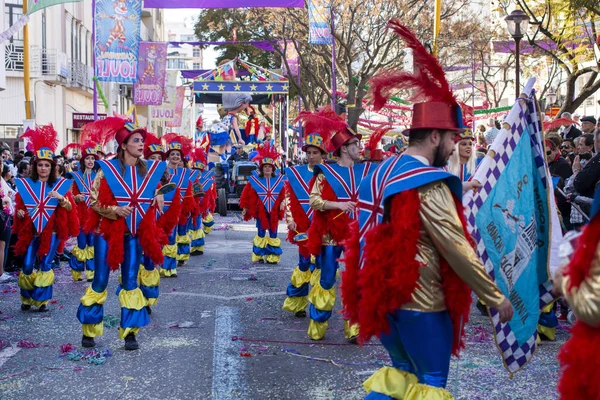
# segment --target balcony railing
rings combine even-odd
[[[70,64],[71,68],[70,73],[70,81],[71,85],[77,85],[83,88],[87,89],[92,87],[92,78],[93,70],[85,64],[80,61],[76,60],[71,60]]]
[[[6,71],[23,71],[24,60],[23,51],[23,46],[12,43],[8,43],[5,47],[5,67]]]

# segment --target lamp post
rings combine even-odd
[[[552,107],[555,103],[557,99],[557,94],[553,92],[552,88],[546,95],[547,101],[548,101],[547,108],[548,109],[552,112]]]
[[[510,34],[515,41],[516,45],[516,78],[515,82],[516,90],[516,97],[518,98],[520,94],[520,42],[523,37],[523,33],[526,32],[529,21],[528,16],[521,10],[518,9],[511,12],[505,19]]]

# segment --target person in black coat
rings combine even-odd
[[[558,210],[559,210],[562,216],[563,222],[567,231],[571,229],[570,220],[571,206],[565,197],[559,192],[564,190],[565,181],[573,174],[570,163],[563,157],[562,157],[559,149],[560,137],[557,135],[548,135],[546,142],[546,156],[555,189],[555,196]]]
[[[567,139],[573,140],[578,137],[582,135],[582,131],[577,128],[574,124],[570,124],[568,125],[564,125],[564,130],[563,130],[561,135],[563,140],[569,140]],[[561,113],[561,118],[565,118],[572,119],[572,115],[570,113],[566,112],[562,114]]]

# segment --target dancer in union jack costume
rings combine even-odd
[[[66,154],[72,149],[78,148],[81,156],[80,169],[66,175],[76,183],[71,188],[77,208],[78,217],[81,224],[80,232],[77,236],[77,245],[73,248],[69,261],[72,276],[74,281],[81,281],[84,272],[88,282],[92,282],[94,275],[94,232],[84,231],[84,227],[88,219],[90,203],[90,194],[92,185],[96,175],[97,167],[96,162],[99,158],[96,151],[96,143],[88,139],[82,143],[76,143],[66,146],[64,150]]]
[[[252,262],[266,262],[270,264],[275,264],[279,262],[282,252],[280,240],[277,236],[278,223],[283,217],[281,206],[284,196],[283,192],[285,177],[277,173],[275,164],[280,154],[268,143],[258,149],[258,155],[252,160],[259,163],[258,173],[253,173],[241,194],[239,206],[244,210],[242,214],[245,220],[255,218],[258,232],[253,241],[253,247]],[[265,236],[268,229],[269,237]]]
[[[306,317],[306,309],[308,302],[309,283],[311,276],[311,264],[314,270],[315,262],[307,247],[308,231],[314,211],[309,204],[311,188],[310,184],[313,177],[315,165],[320,164],[327,153],[323,136],[317,132],[315,127],[308,123],[304,123],[304,129],[305,135],[302,149],[306,154],[308,164],[291,167],[286,169],[287,182],[285,184],[285,200],[286,222],[288,226],[288,240],[298,246],[299,259],[298,264],[292,274],[287,290],[287,296],[283,305],[284,310],[294,313],[296,317]]]
[[[202,255],[204,251],[205,237],[205,233],[202,222],[203,216],[208,214],[209,210],[214,209],[216,194],[214,188],[214,171],[204,171],[207,163],[207,157],[205,151],[201,148],[195,148],[191,154],[191,163],[192,172],[191,181],[201,189],[201,193],[194,193],[196,200],[195,206],[191,216],[191,223],[190,236],[191,240],[190,249],[192,255]]]
[[[562,369],[562,373],[558,385],[558,390],[562,400],[579,399],[600,399],[600,389],[598,383],[600,379],[600,370],[597,366],[598,362],[598,349],[600,349],[600,185],[595,191],[591,214],[591,221],[584,229],[574,245],[574,252],[568,264],[557,271],[554,278],[554,292],[563,295],[568,302],[577,319],[571,331],[571,337],[562,347],[558,356]]]
[[[95,274],[92,285],[88,287],[79,307],[77,315],[83,329],[82,347],[95,347],[95,337],[103,335],[103,305],[106,300],[109,270],[121,269],[121,289],[118,294],[121,307],[120,338],[125,340],[125,349],[134,350],[139,348],[136,337],[141,327],[150,323],[144,295],[138,285],[138,273],[143,254],[147,255],[155,264],[163,263],[162,246],[166,241],[166,234],[156,226],[156,217],[157,209],[161,212],[164,199],[158,190],[160,183],[168,180],[165,175],[166,163],[158,161],[147,161],[142,159],[146,131],[132,123],[115,117],[110,117],[96,122],[113,134],[118,146],[117,157],[108,161],[99,161],[100,167],[91,191],[91,207],[93,211],[89,225],[97,228],[98,235],[103,237],[105,241],[95,243]]]
[[[141,291],[146,301],[146,308],[149,314],[153,313],[150,306],[154,306],[158,301],[160,285],[160,276],[158,267],[147,254],[143,254],[142,269],[140,266],[138,277]],[[177,225],[181,202],[179,193],[176,189],[164,195],[164,204],[162,214],[157,209],[157,225],[165,232],[171,232]],[[164,161],[165,155],[165,150],[161,140],[151,133],[147,131],[144,146],[144,157],[146,160],[159,162]],[[171,207],[174,200],[175,206]],[[167,201],[168,197],[172,201]]]
[[[168,133],[163,138],[165,145],[165,154],[171,183],[175,184],[181,195],[181,207],[177,227],[169,235],[169,242],[163,249],[163,253],[165,257],[165,261],[160,271],[161,276],[168,277],[177,277],[177,272],[176,267],[181,266],[189,259],[190,253],[190,238],[188,234],[188,224],[191,213],[194,207],[193,185],[190,185],[190,178],[191,172],[189,168],[185,167],[179,167],[180,163],[186,163],[186,158],[189,154],[192,148],[192,142],[189,138],[172,133]],[[171,200],[169,193],[166,198],[167,202]]]
[[[470,287],[491,307],[498,309],[502,323],[510,320],[513,313],[512,306],[487,274],[469,240],[461,203],[462,187],[459,178],[442,170],[454,149],[456,134],[463,131],[462,114],[439,63],[426,50],[410,30],[395,21],[390,21],[391,26],[407,43],[412,50],[417,72],[387,72],[374,78],[371,83],[376,107],[382,107],[393,89],[412,89],[414,103],[411,126],[403,133],[409,136],[409,148],[400,156],[395,156],[382,163],[360,186],[358,223],[353,224],[351,236],[346,245],[346,270],[342,277],[342,292],[346,317],[360,324],[360,341],[364,342],[376,334],[390,355],[393,366],[381,368],[364,383],[368,399],[451,399],[452,395],[445,390],[451,354],[457,354],[463,345],[464,327],[468,321],[471,299]]]
[[[339,158],[336,164],[321,164],[315,166],[315,176],[310,195],[310,206],[314,211],[312,222],[308,231],[308,251],[318,257],[317,264],[319,268],[314,271],[311,279],[312,287],[308,297],[310,318],[308,334],[312,340],[320,340],[324,338],[336,299],[335,285],[340,256],[343,250],[342,242],[348,238],[348,226],[355,217],[355,210],[360,182],[370,172],[371,163],[359,163],[361,158],[360,135],[353,132],[346,122],[328,107],[313,116],[298,116],[308,122],[315,121],[316,129],[326,139],[335,156]],[[344,336],[354,342],[358,334],[358,325],[351,325],[345,320],[344,327]]]
[[[15,179],[17,190],[15,201],[16,216],[12,229],[19,237],[14,249],[16,255],[25,255],[23,262],[23,269],[19,275],[18,284],[21,294],[21,310],[25,311],[35,306],[42,312],[48,311],[47,304],[52,298],[54,275],[52,264],[55,253],[61,241],[65,241],[71,236],[76,236],[79,232],[79,223],[73,197],[70,191],[72,180],[57,178],[54,152],[58,143],[57,134],[51,124],[25,132],[21,137],[29,140],[35,153],[30,178]],[[39,272],[34,271],[35,263],[39,256]]]

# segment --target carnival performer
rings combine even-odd
[[[318,257],[317,264],[319,268],[314,271],[311,281],[312,287],[308,297],[310,318],[308,334],[312,340],[320,340],[324,338],[336,299],[335,283],[340,257],[343,251],[342,242],[348,238],[348,227],[355,217],[356,200],[358,196],[358,188],[362,179],[368,174],[371,167],[370,163],[359,163],[361,158],[361,135],[352,131],[345,121],[330,108],[326,108],[313,115],[302,114],[298,117],[308,123],[315,119],[322,128],[319,131],[332,150],[334,156],[339,158],[336,164],[321,164],[315,166],[315,178],[311,191],[309,204],[314,211],[312,222],[308,232],[308,251]],[[345,320],[344,325],[344,336],[353,343],[356,339],[358,334],[358,325],[351,325]]]
[[[76,236],[79,232],[79,223],[73,197],[70,191],[72,180],[57,178],[54,152],[58,143],[57,134],[52,125],[48,125],[29,130],[20,137],[29,140],[34,154],[31,177],[15,179],[17,191],[15,199],[15,217],[12,231],[19,236],[14,248],[15,255],[24,255],[23,268],[19,275],[18,281],[21,297],[21,311],[30,310],[32,306],[39,307],[37,311],[44,312],[48,311],[47,303],[52,299],[54,276],[52,264],[55,253],[61,241],[65,241],[71,236]],[[39,256],[38,272],[33,271]]]
[[[379,128],[372,132],[364,146],[363,153],[363,161],[367,161],[373,163],[379,163],[383,161],[384,157],[384,151],[379,146],[383,138],[388,131],[391,130],[391,127],[384,126]]]
[[[214,171],[205,171],[207,160],[206,154],[202,148],[194,148],[191,154],[191,161],[192,175],[191,180],[194,184],[199,186],[200,193],[193,192],[196,199],[196,204],[191,216],[192,221],[191,225],[190,234],[191,239],[190,250],[192,255],[200,255],[204,254],[205,234],[203,227],[203,215],[206,215],[210,210],[214,209],[216,194],[214,188]]]
[[[314,175],[314,167],[322,162],[323,158],[327,153],[323,136],[316,131],[317,127],[309,123],[304,125],[305,138],[302,149],[306,154],[308,164],[291,167],[286,169],[287,180],[285,184],[285,215],[288,228],[288,241],[298,246],[299,261],[292,274],[287,290],[287,296],[283,305],[283,309],[292,313],[301,318],[306,317],[306,308],[308,304],[309,283],[311,276],[311,265],[315,267],[315,262],[307,247],[308,231],[314,211],[309,204],[311,189],[310,183]]]
[[[412,48],[415,64],[420,66],[415,73],[390,71],[375,77],[371,82],[375,107],[381,108],[394,89],[412,89],[414,103],[411,126],[403,133],[409,136],[409,147],[403,154],[386,160],[360,185],[358,224],[353,224],[352,235],[346,246],[346,270],[342,277],[342,293],[346,316],[360,324],[360,341],[365,342],[375,334],[392,357],[392,366],[381,368],[364,383],[368,399],[452,399],[452,395],[445,390],[451,354],[457,355],[463,344],[464,327],[468,321],[471,299],[470,286],[489,306],[498,309],[501,323],[509,321],[513,314],[512,306],[489,277],[470,243],[462,208],[462,186],[460,180],[442,169],[454,149],[456,134],[463,131],[462,114],[438,61],[430,55],[409,29],[392,19],[390,26]]]
[[[600,347],[600,186],[597,186],[595,191],[590,223],[585,226],[581,234],[576,240],[573,253],[569,263],[556,272],[554,278],[554,291],[556,295],[563,295],[577,319],[572,329],[570,338],[561,348],[558,356],[561,366],[562,373],[558,385],[561,400],[582,399],[598,399],[600,395],[600,389],[598,385],[600,377],[600,371],[597,367],[597,351]]]
[[[190,239],[188,235],[188,222],[194,202],[193,194],[188,194],[190,187],[190,170],[185,167],[179,167],[180,163],[186,163],[186,158],[191,150],[192,144],[190,139],[173,133],[168,133],[163,138],[165,145],[165,155],[170,176],[170,183],[175,184],[181,195],[181,207],[179,216],[177,226],[173,231],[169,233],[169,242],[163,249],[163,253],[165,257],[164,263],[160,270],[160,275],[164,277],[177,277],[177,272],[176,267],[182,265],[189,259],[190,249]],[[171,198],[170,192],[164,199],[168,202],[176,201]]]
[[[140,266],[138,276],[139,286],[146,302],[146,309],[149,314],[153,313],[151,307],[157,303],[160,292],[160,274],[157,266],[147,254],[143,254],[142,269]],[[164,194],[164,205],[162,215],[157,209],[157,225],[165,232],[171,232],[177,224],[181,202],[179,192],[176,190],[168,193]],[[160,139],[150,132],[146,132],[146,137],[144,143],[144,158],[149,161],[159,162],[164,161],[165,155],[165,149]],[[173,203],[174,199],[175,206],[171,207]]]
[[[162,211],[164,197],[158,189],[161,182],[165,183],[169,180],[165,177],[166,166],[164,162],[142,160],[146,131],[132,123],[116,117],[110,117],[95,123],[114,135],[118,148],[116,158],[106,161],[99,161],[100,167],[91,191],[91,207],[93,212],[88,226],[97,227],[97,235],[102,236],[104,241],[95,241],[95,277],[82,299],[77,314],[83,330],[82,347],[95,347],[94,338],[103,334],[103,305],[106,300],[109,270],[121,269],[121,289],[118,295],[121,306],[121,316],[119,336],[125,343],[125,350],[137,350],[139,346],[136,338],[140,328],[149,324],[149,318],[143,293],[138,286],[138,273],[142,258],[142,254],[146,254],[156,265],[164,262],[161,248],[166,242],[166,235],[156,224],[156,210]]]
[[[448,169],[450,173],[458,177],[462,182],[466,182],[470,181],[477,167],[479,162],[473,151],[474,137],[470,128],[466,128],[464,132],[458,134],[456,140],[455,149],[450,158],[448,164]]]
[[[249,177],[249,181],[242,192],[239,205],[243,209],[242,215],[246,221],[252,218],[256,219],[257,234],[253,241],[252,262],[275,264],[279,262],[282,252],[280,240],[277,236],[278,222],[283,218],[283,213],[280,207],[284,198],[284,175],[277,174],[275,163],[280,155],[272,146],[266,144],[258,149],[258,155],[252,160],[259,163],[258,172]],[[268,229],[270,237],[265,237]]]
[[[80,230],[77,236],[77,245],[73,247],[69,261],[72,276],[74,281],[81,281],[84,271],[87,282],[92,282],[94,275],[94,232],[84,230],[90,211],[90,194],[92,185],[95,178],[98,167],[96,164],[99,158],[97,151],[96,143],[90,140],[87,140],[80,144],[78,143],[67,145],[64,150],[66,154],[72,149],[78,148],[81,156],[80,169],[67,174],[67,177],[76,183],[71,188],[77,208],[78,218],[81,224]]]

